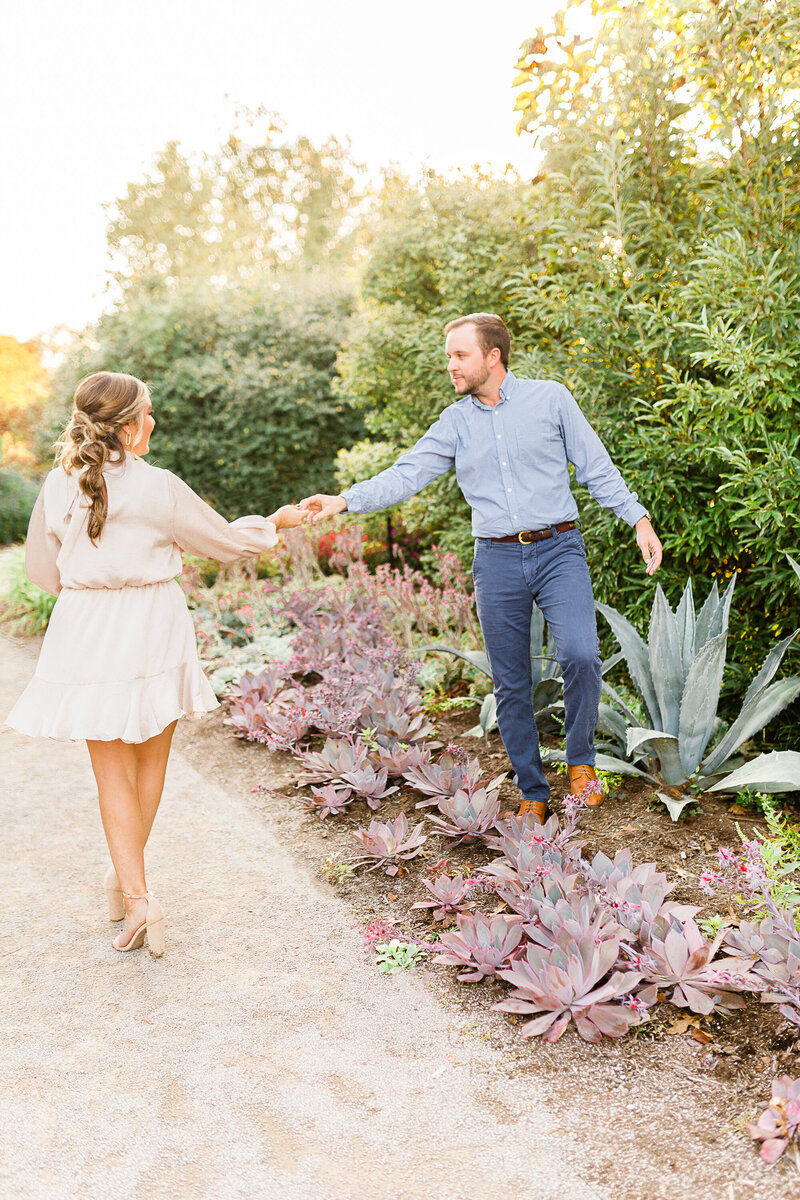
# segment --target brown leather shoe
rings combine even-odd
[[[522,799],[518,817],[533,816],[539,824],[543,824],[547,815],[547,803],[543,801],[539,802]]]
[[[595,768],[590,765],[568,765],[568,772],[572,796],[577,797],[585,793],[584,801],[587,807],[598,807],[603,803],[606,794],[598,778]]]

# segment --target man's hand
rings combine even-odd
[[[268,519],[273,521],[277,529],[284,529],[293,528],[306,523],[309,519],[309,514],[305,511],[294,505],[285,505],[276,510]]]
[[[662,545],[655,533],[649,518],[643,517],[635,525],[637,541],[646,565],[646,573],[651,576],[657,571],[661,563],[663,554]]]
[[[300,501],[298,507],[308,512],[310,523],[315,523],[337,515],[346,509],[346,501],[342,495],[333,495],[316,494]]]

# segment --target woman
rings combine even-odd
[[[270,517],[245,516],[229,524],[174,474],[144,463],[155,421],[147,387],[128,374],[97,372],[78,383],[71,418],[59,442],[60,465],[48,475],[30,518],[25,560],[28,579],[57,597],[34,677],[6,721],[24,734],[87,742],[112,864],[104,878],[111,921],[125,921],[112,946],[123,953],[146,945],[156,957],[164,952],[164,914],[145,883],[144,849],[160,802],[172,737],[179,717],[217,708],[217,700],[199,665],[192,622],[177,577],[181,569],[181,550],[227,562],[264,552],[277,543],[276,529],[299,526],[307,515],[291,505],[282,507]]]

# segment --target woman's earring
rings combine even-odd
[[[132,437],[130,430],[126,429],[124,435],[124,443],[127,449],[131,446]]]

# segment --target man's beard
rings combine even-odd
[[[462,395],[474,394],[489,378],[489,370],[485,368],[482,371],[467,375],[463,373],[460,381],[454,383],[454,387],[457,394]]]

